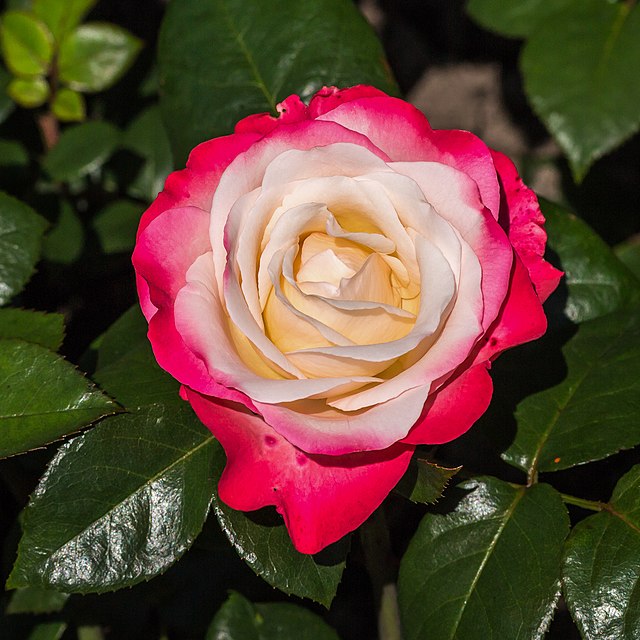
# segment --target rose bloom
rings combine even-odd
[[[315,553],[357,527],[376,509],[405,472],[416,445],[443,443],[462,435],[486,410],[492,394],[490,363],[502,350],[541,336],[547,327],[542,303],[557,285],[561,273],[543,260],[546,238],[537,199],[521,181],[511,161],[466,131],[432,129],[423,114],[409,104],[367,85],[345,89],[323,88],[306,105],[294,94],[278,105],[279,117],[259,113],[238,122],[234,134],[204,142],[192,151],[186,169],[171,174],[159,196],[142,217],[133,258],[141,306],[149,324],[149,336],[157,362],[182,384],[182,395],[226,450],[227,464],[219,483],[219,497],[232,508],[248,511],[275,504],[299,552]]]

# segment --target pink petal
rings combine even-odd
[[[497,217],[500,204],[500,191],[490,151],[481,140],[469,132],[454,130],[438,131],[431,129],[427,119],[419,110],[404,101],[384,95],[360,95],[355,91],[343,97],[340,92],[332,98],[332,108],[323,113],[318,109],[318,119],[332,121],[363,134],[394,161],[430,161],[439,162],[460,170],[472,178],[478,186],[483,204]],[[313,100],[308,110],[314,113]]]
[[[219,497],[232,508],[247,511],[274,505],[282,515],[294,545],[299,552],[309,554],[316,553],[361,525],[381,503],[403,475],[409,463],[414,447],[399,443],[385,450],[333,457],[324,455],[309,455],[298,449],[264,423],[260,417],[186,389],[187,398],[199,417],[222,444],[227,456],[227,464],[219,483]]]
[[[245,133],[226,136],[204,142],[193,149],[190,154],[185,169],[171,173],[168,177],[162,191],[142,216],[138,232],[139,235],[158,215],[171,208],[193,206],[210,211],[212,198],[222,173],[236,156],[250,147],[261,136],[255,133]]]
[[[500,222],[507,232],[510,240],[526,267],[540,300],[544,302],[556,288],[563,274],[543,259],[547,237],[544,227],[544,219],[534,192],[523,183],[510,159],[500,152],[492,151],[493,160],[499,175],[503,190],[503,201],[500,216]]]
[[[235,128],[235,134],[252,133],[258,133],[264,135],[270,132],[281,124],[290,124],[310,119],[308,115],[307,108],[298,95],[291,95],[277,105],[278,116],[273,116],[269,113],[252,114],[239,121]]]
[[[516,254],[509,288],[504,305],[493,326],[483,338],[483,344],[474,362],[480,362],[495,358],[498,354],[508,348],[539,338],[545,333],[547,326],[547,320],[540,300],[531,282],[528,272],[521,259]]]
[[[493,387],[491,378],[487,370],[488,363],[482,363],[467,370],[440,389],[427,400],[421,416],[406,438],[401,441],[410,444],[439,444],[451,441],[466,432],[488,408],[492,395]]]

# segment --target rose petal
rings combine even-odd
[[[309,455],[293,446],[256,416],[187,390],[186,394],[198,416],[221,443],[227,455],[227,463],[219,484],[219,497],[232,508],[249,511],[273,504],[282,515],[295,547],[301,553],[314,554],[361,525],[381,503],[406,471],[414,448],[410,445],[397,444],[386,450],[335,457]]]

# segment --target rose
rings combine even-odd
[[[194,149],[184,170],[169,175],[164,190],[142,217],[133,259],[142,309],[149,322],[149,337],[158,363],[182,383],[182,395],[225,448],[228,462],[219,483],[219,497],[233,508],[247,511],[274,504],[283,516],[297,550],[313,554],[361,524],[382,501],[404,473],[416,444],[448,442],[465,432],[486,409],[492,395],[489,364],[504,349],[539,337],[547,327],[541,303],[558,284],[560,273],[543,260],[546,237],[536,197],[523,184],[510,161],[466,131],[433,131],[424,116],[410,105],[365,85],[346,89],[324,88],[306,106],[294,95],[278,105],[279,117],[257,114],[238,122],[234,134],[205,142]]]

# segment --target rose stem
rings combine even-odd
[[[360,538],[364,554],[365,565],[371,580],[375,601],[378,606],[378,634],[379,640],[402,640],[395,579],[397,574],[397,561],[391,549],[390,538],[383,506],[380,506],[360,529]]]

